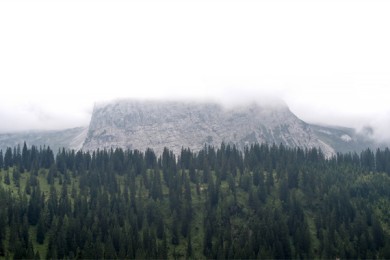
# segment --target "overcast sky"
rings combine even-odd
[[[249,102],[271,95],[282,98],[301,119],[310,122],[358,127],[369,124],[375,127],[379,136],[390,136],[390,1],[182,1],[12,1],[0,1],[0,132],[33,129],[57,129],[88,124],[94,102],[119,98],[186,99],[190,98],[220,100],[226,103]]]

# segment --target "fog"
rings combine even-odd
[[[374,127],[374,136],[379,139],[390,139],[390,47],[390,36],[388,32],[390,3],[383,1],[346,1],[229,1],[225,2],[217,1],[134,1],[130,2],[118,1],[67,1],[33,2],[1,1],[0,7],[0,28],[0,132],[22,131],[36,129],[60,129],[88,125],[94,103],[121,98],[172,100],[192,100],[218,102],[230,107],[255,102],[285,102],[293,113],[306,122],[329,125],[338,125],[362,129],[366,126]]]
[[[8,132],[34,130],[56,130],[88,125],[92,112],[95,103],[104,102],[110,102],[116,99],[130,98],[144,100],[213,102],[218,103],[231,109],[237,106],[243,106],[255,103],[268,106],[275,105],[287,105],[293,113],[306,122],[323,125],[351,127],[361,131],[365,127],[372,127],[374,131],[373,136],[381,141],[389,141],[390,135],[390,110],[388,106],[386,90],[382,92],[360,91],[347,96],[340,89],[338,95],[332,91],[322,91],[318,89],[314,91],[291,89],[286,88],[277,90],[237,87],[235,88],[223,88],[205,92],[194,92],[178,93],[173,90],[167,91],[165,95],[149,95],[140,93],[131,95],[112,96],[105,98],[96,98],[92,95],[86,95],[81,99],[74,98],[62,99],[56,104],[42,103],[30,101],[24,103],[0,104],[0,121],[5,123],[0,125],[0,132]]]

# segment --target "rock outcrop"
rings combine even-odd
[[[285,104],[271,105],[252,104],[247,106],[228,108],[212,103],[194,103],[123,100],[110,103],[95,105],[86,139],[82,149],[89,150],[112,148],[137,149],[143,151],[149,147],[159,154],[166,147],[179,154],[182,147],[197,151],[207,145],[218,146],[223,142],[233,144],[242,149],[247,145],[255,143],[283,144],[290,147],[301,147],[306,148],[319,147],[327,156],[332,154],[336,151],[317,136],[310,125],[297,118]]]

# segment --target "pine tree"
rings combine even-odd
[[[188,258],[192,257],[193,252],[192,251],[192,246],[191,233],[189,233],[187,241],[187,245],[186,256]]]
[[[22,150],[22,167],[28,171],[30,171],[30,164],[29,151],[27,147],[26,142],[24,142]]]
[[[9,146],[6,150],[4,157],[4,169],[7,170],[8,170],[9,167],[13,166],[13,159],[12,150]]]
[[[174,245],[179,245],[179,241],[180,242],[178,230],[179,221],[176,211],[174,214],[174,217],[172,218],[171,229],[172,234],[171,243]]]
[[[0,170],[4,167],[3,154],[2,150],[0,150]]]
[[[43,244],[45,239],[45,227],[44,222],[42,214],[38,222],[37,229],[36,241],[40,244]]]
[[[5,175],[4,182],[6,185],[10,185],[11,184],[10,177],[8,171],[7,171]]]
[[[153,180],[151,192],[151,195],[154,200],[160,199],[161,201],[162,197],[162,185],[161,181],[160,172],[158,169],[155,169],[153,175]]]

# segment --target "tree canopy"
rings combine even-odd
[[[0,151],[0,257],[61,259],[66,258],[196,258],[390,258],[390,149],[372,151],[368,149],[359,153],[338,154],[328,159],[318,148],[309,149],[291,148],[280,145],[255,144],[240,152],[234,145],[224,144],[217,148],[205,146],[199,153],[183,148],[178,156],[166,148],[160,157],[150,149],[145,151],[114,149],[88,152],[61,149],[55,155],[49,147],[28,147],[25,143],[22,148],[16,147]]]

